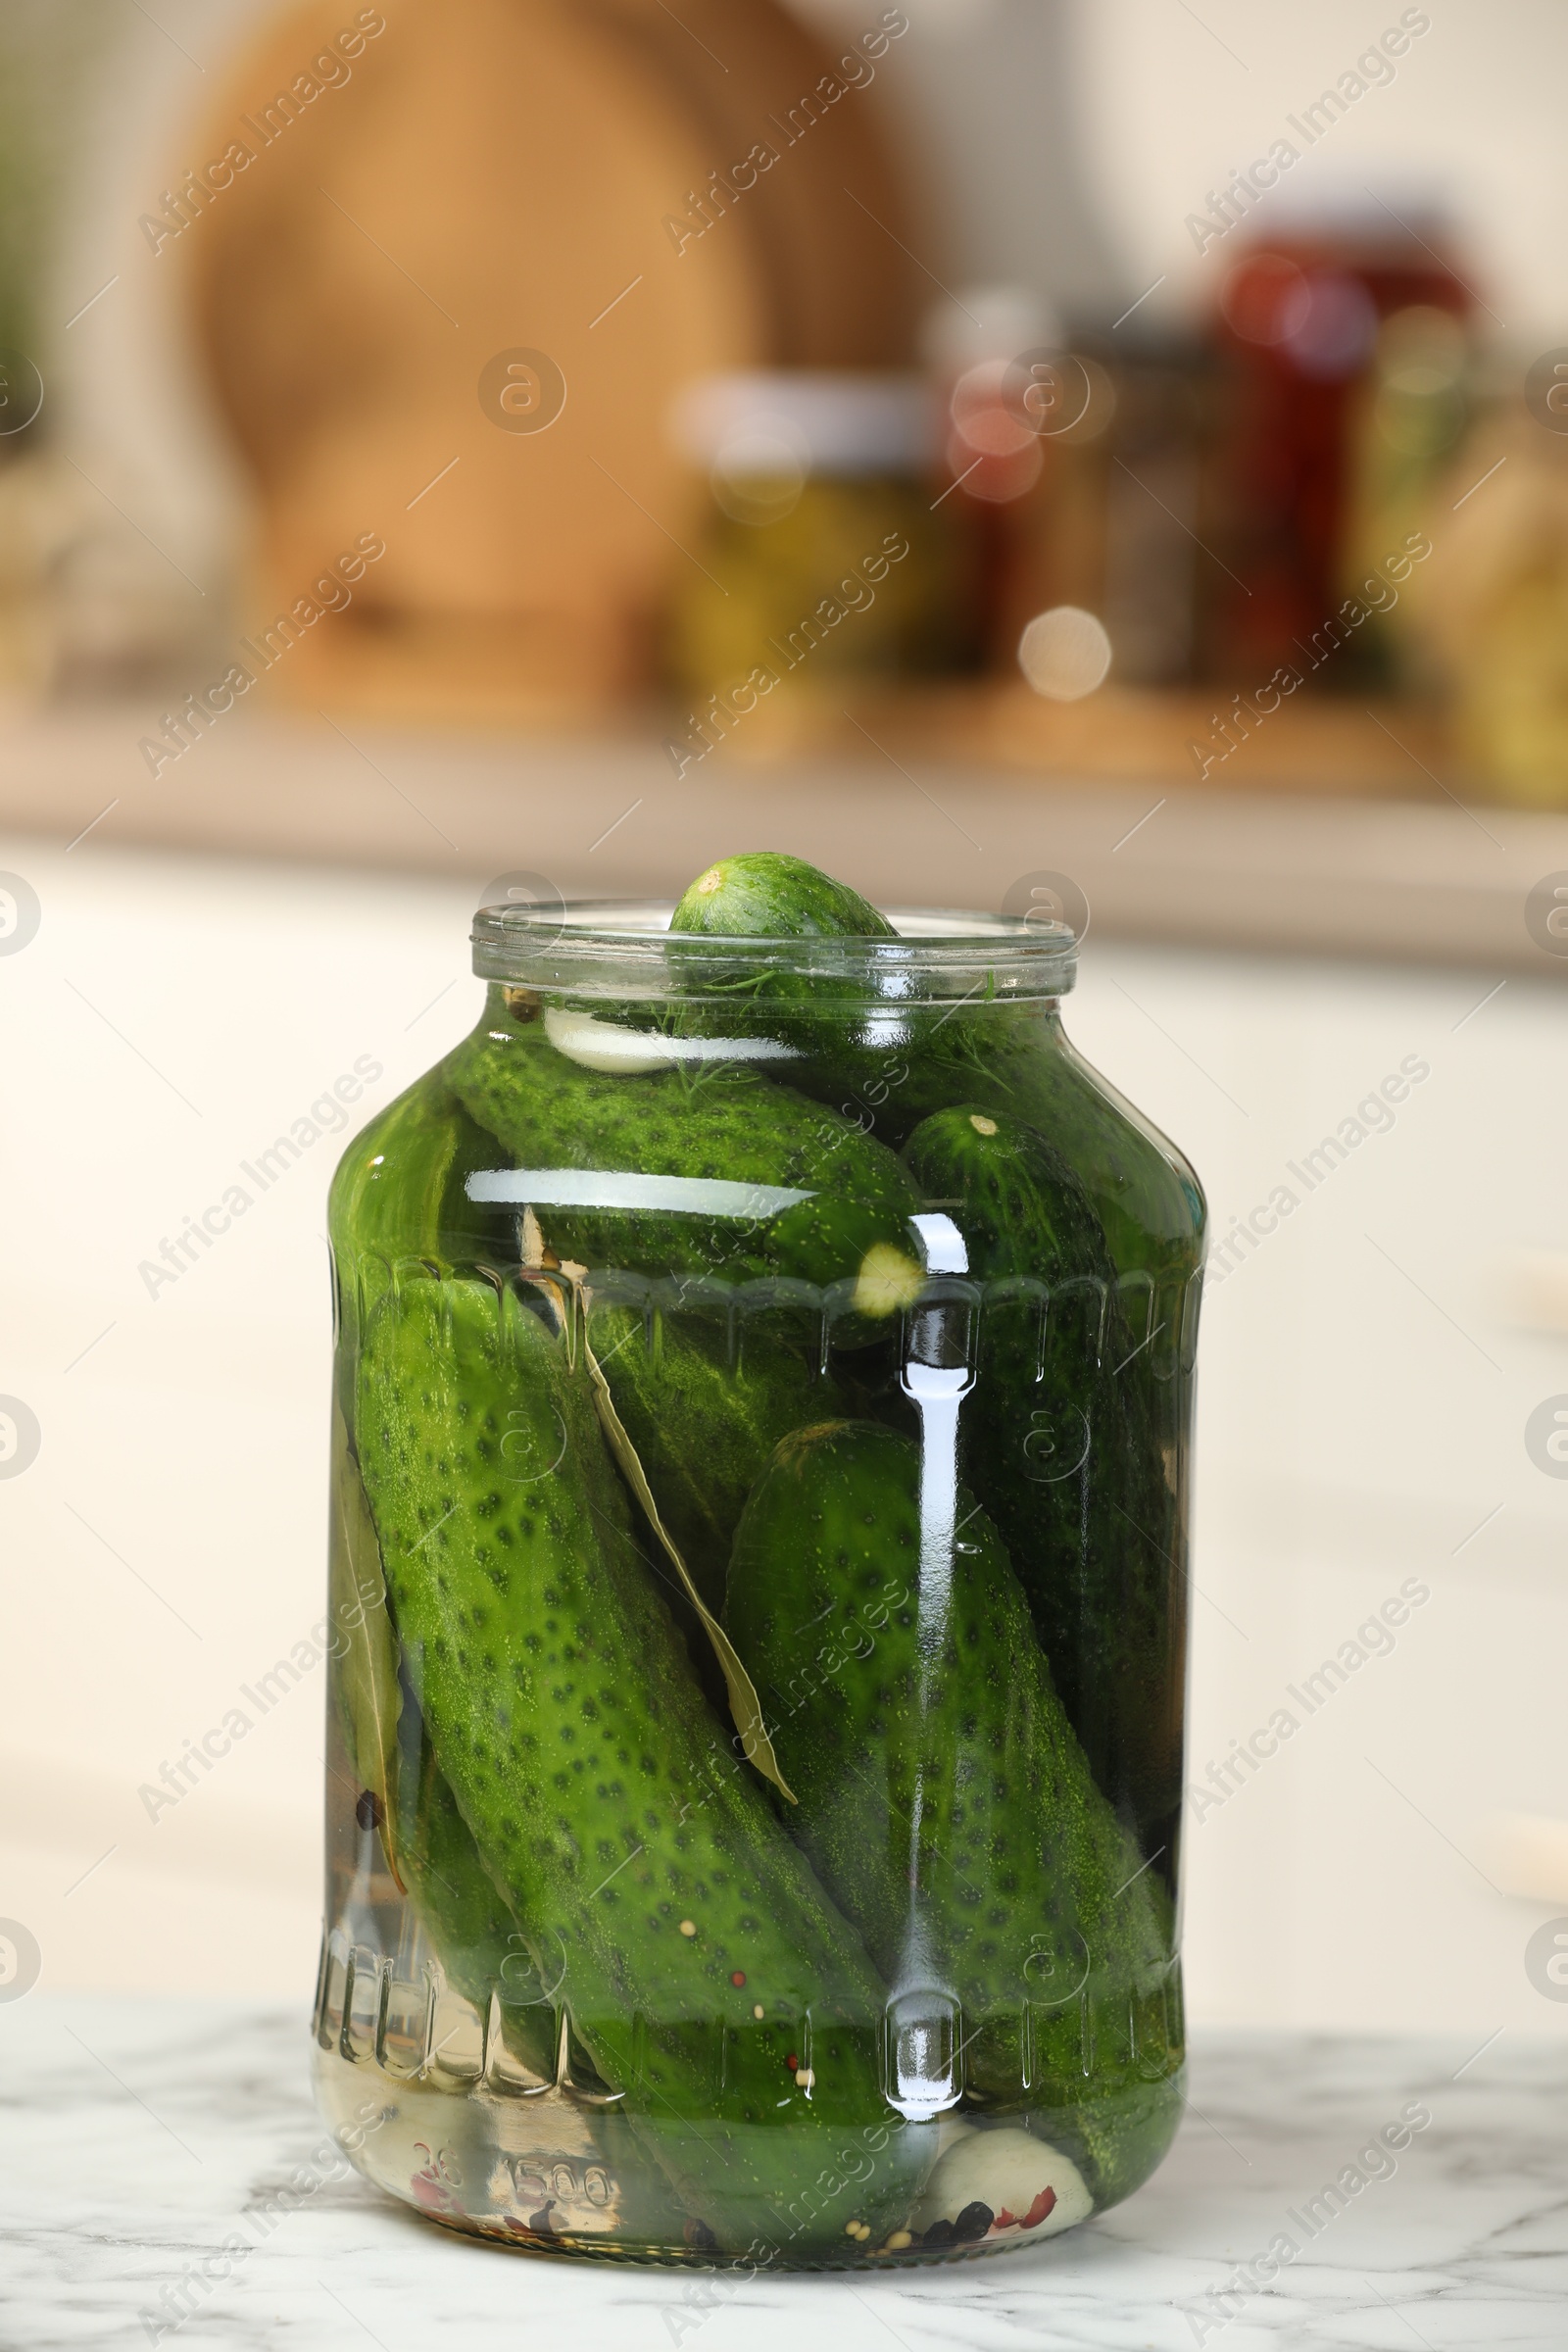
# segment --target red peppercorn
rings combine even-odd
[[[737,1970],[731,1974],[731,1984],[737,1988],[743,1986],[747,1981],[745,1971]]]
[[[799,2069],[800,2061],[798,2055],[792,2052],[787,2055],[785,2063],[787,2068],[793,2072]]]

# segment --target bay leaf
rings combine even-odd
[[[600,1423],[612,1453],[678,1578],[711,1646],[725,1684],[732,1719],[747,1758],[793,1804],[799,1802],[783,1778],[766,1727],[758,1693],[745,1666],[720,1622],[706,1605],[679,1548],[665,1526],[640,1457],[618,1414],[611,1388],[587,1339],[587,1323],[592,1295],[586,1280],[586,1268],[570,1260],[554,1259],[531,1209],[524,1212],[519,1234],[523,1262],[558,1272],[569,1283],[576,1310],[569,1318],[563,1309],[560,1285],[548,1285],[552,1305],[570,1361],[580,1347]]]
[[[707,1607],[675,1543],[664,1526],[641,1461],[619,1416],[608,1382],[583,1332],[581,1344],[600,1420],[612,1453],[636,1495],[708,1636],[724,1678],[733,1721],[749,1760],[793,1804],[798,1801],[784,1779],[769,1739],[755,1686],[721,1624]]]

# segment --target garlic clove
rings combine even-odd
[[[1054,2235],[1089,2217],[1094,2199],[1076,2167],[1067,2156],[1019,2127],[1004,2127],[971,2131],[952,2143],[939,2158],[910,2219],[910,2229],[921,2232],[941,2221],[952,2225],[977,2203],[989,2209],[993,2217],[988,2235],[1026,2233],[1032,2238]]]

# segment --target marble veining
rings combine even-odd
[[[0,2132],[5,2179],[0,2337],[2,2352],[172,2343],[184,2352],[337,2352],[356,2343],[393,2352],[492,2341],[609,2352],[798,2352],[806,2329],[830,2337],[835,2351],[1048,2352],[1562,2352],[1568,2333],[1568,2048],[1504,2034],[1480,2052],[1454,2041],[1267,2035],[1200,2036],[1195,2047],[1191,2105],[1170,2160],[1144,2191],[1104,2217],[1038,2247],[949,2269],[875,2278],[733,2277],[542,2260],[461,2241],[381,2197],[335,2163],[307,2089],[304,2013],[275,2007],[35,1995],[0,2011]],[[242,2220],[287,2181],[298,2202],[179,2322],[168,2292],[228,2237],[249,2243]],[[1413,2107],[1429,2118],[1390,2159],[1356,2167],[1357,2152]],[[1319,2193],[1353,2166],[1365,2179],[1338,2210]]]

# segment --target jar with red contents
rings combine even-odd
[[[1225,563],[1209,566],[1202,665],[1211,673],[1261,682],[1282,665],[1346,691],[1377,680],[1367,657],[1372,638],[1338,643],[1320,634],[1346,599],[1345,556],[1357,531],[1358,438],[1382,338],[1409,318],[1449,319],[1462,331],[1473,296],[1446,257],[1442,225],[1369,201],[1349,214],[1290,224],[1240,253],[1222,286],[1217,333],[1228,376],[1218,524]]]

